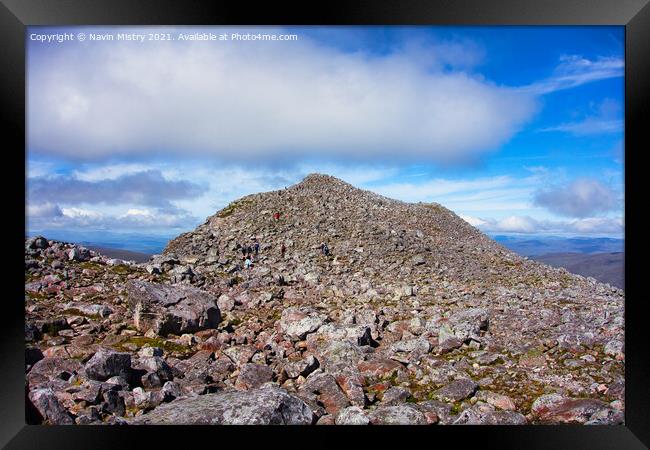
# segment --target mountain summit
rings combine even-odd
[[[31,343],[27,379],[30,403],[44,418],[56,423],[126,420],[130,423],[219,423],[434,424],[622,423],[624,404],[624,293],[620,289],[518,256],[504,248],[438,203],[405,203],[365,191],[327,175],[311,174],[299,183],[281,190],[249,195],[230,203],[195,229],[170,241],[164,252],[144,264],[124,264],[71,245],[35,238],[26,241],[26,335]],[[103,401],[92,391],[112,383]],[[79,407],[76,398],[96,403]]]
[[[438,204],[428,203],[411,204],[387,198],[371,192],[359,189],[332,176],[311,173],[298,184],[282,190],[246,196],[233,202],[209,218],[193,232],[184,234],[171,241],[164,252],[209,266],[221,258],[228,258],[231,263],[238,263],[242,255],[238,246],[251,245],[256,238],[263,250],[260,255],[259,264],[284,264],[287,270],[327,275],[332,266],[351,271],[377,271],[378,277],[393,277],[403,273],[404,281],[414,283],[420,278],[430,277],[434,271],[448,279],[463,279],[474,276],[477,282],[490,282],[501,276],[504,265],[509,269],[523,263],[522,259],[494,242],[452,212]],[[323,242],[329,247],[332,259],[323,259],[317,257]],[[284,243],[286,249],[285,258],[281,257],[280,249]]]

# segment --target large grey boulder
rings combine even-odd
[[[71,261],[75,261],[79,262],[88,261],[92,256],[91,251],[83,247],[75,246],[67,252],[68,259]]]
[[[310,333],[314,333],[325,323],[325,319],[324,315],[318,313],[315,309],[307,308],[292,307],[283,310],[279,324],[279,328],[281,332],[293,340],[302,340]]]
[[[175,400],[159,406],[152,411],[129,421],[130,424],[209,425],[305,425],[312,424],[313,414],[309,407],[301,400],[289,394],[283,389],[269,383],[258,389],[246,391],[228,391]]]
[[[192,333],[209,328],[216,328],[221,321],[221,314],[216,302],[215,296],[202,290],[187,286],[157,284],[140,281],[131,281],[126,285],[130,307],[132,311],[136,328],[143,333],[152,330],[163,337],[169,334],[180,335],[186,333]]]
[[[122,353],[104,349],[100,349],[85,365],[85,371],[88,378],[100,381],[104,381],[115,376],[121,377],[127,380],[131,377],[131,355],[128,353]]]
[[[37,236],[26,240],[26,247],[30,249],[45,249],[49,247],[49,242],[44,237],[40,236]]]
[[[487,330],[489,325],[489,314],[486,308],[469,308],[469,309],[455,313],[448,319],[453,329],[455,336],[462,341],[466,341],[469,339],[480,340],[481,331]]]

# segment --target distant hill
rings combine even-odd
[[[114,248],[105,247],[93,245],[85,245],[88,249],[96,251],[102,254],[111,258],[120,259],[127,261],[134,261],[138,263],[142,263],[147,262],[152,255],[150,254],[125,250]]]
[[[624,252],[624,240],[622,239],[599,237],[601,238],[580,237],[568,238],[553,236],[541,236],[529,237],[494,235],[493,239],[513,251],[525,256],[534,257],[541,255],[556,253],[576,253],[587,254]]]
[[[51,239],[80,244],[87,247],[94,246],[106,249],[123,250],[150,255],[160,253],[174,235],[139,234],[141,233],[116,233],[107,231],[51,230],[28,231],[27,236],[32,237],[40,235],[46,236]]]
[[[624,287],[624,252],[588,254],[567,252],[569,253],[552,253],[532,257],[536,260],[554,267],[562,267],[573,273],[585,276],[589,276],[601,281],[623,289]]]

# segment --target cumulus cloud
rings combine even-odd
[[[617,206],[617,200],[616,193],[609,187],[596,180],[587,178],[580,178],[567,185],[548,188],[540,190],[534,195],[534,203],[539,206],[543,207],[554,213],[565,216],[581,218],[587,217],[596,213],[609,211],[613,209]]]
[[[173,43],[150,45],[111,43],[48,48],[48,58],[30,57],[28,73],[28,146],[31,151],[88,160],[112,156],[159,153],[214,155],[241,160],[319,156],[378,160],[411,159],[452,162],[477,158],[507,142],[536,111],[534,96],[513,88],[498,86],[471,72],[442,65],[450,53],[461,54],[461,43],[440,47],[404,47],[385,54],[347,52],[304,38],[294,42]]]
[[[183,180],[167,180],[158,169],[122,175],[116,178],[93,181],[87,181],[71,176],[39,177],[27,180],[28,199],[39,204],[45,203],[70,204],[133,204],[153,206],[164,208],[172,208],[170,201],[198,196],[204,192],[205,186]]]
[[[541,220],[526,216],[509,216],[501,219],[485,218],[480,218],[468,216],[460,216],[466,221],[475,227],[482,231],[490,233],[542,234],[556,234],[560,235],[567,234],[573,235],[577,234],[588,235],[623,235],[624,231],[624,223],[622,218],[604,217],[596,217],[580,219],[575,219],[563,221]]]
[[[46,203],[32,204],[27,205],[27,216],[35,218],[46,217],[59,217],[63,216],[63,213],[59,206],[53,203],[45,202]]]
[[[66,207],[46,203],[44,204],[29,204],[27,217],[28,229],[34,230],[55,229],[77,230],[81,229],[94,230],[119,230],[124,231],[140,229],[150,231],[175,229],[180,230],[190,229],[198,225],[199,219],[187,211],[178,208],[173,211],[168,211],[160,209],[150,209],[130,208],[123,213],[112,214],[88,208]]]

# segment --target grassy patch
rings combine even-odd
[[[217,213],[217,216],[223,218],[227,217],[233,214],[235,210],[241,207],[251,203],[251,200],[245,200],[244,199],[240,200],[234,201]]]
[[[114,266],[113,267],[112,265],[110,270],[114,273],[120,275],[124,275],[128,274],[132,272],[132,269],[128,266],[123,264],[119,264]]]
[[[86,261],[87,262],[82,262],[78,264],[78,267],[82,269],[96,270],[100,270],[102,269],[102,265],[98,263],[94,262]]]
[[[48,295],[40,292],[34,292],[28,291],[24,294],[32,300],[37,301],[43,301],[48,299],[49,297]]]

